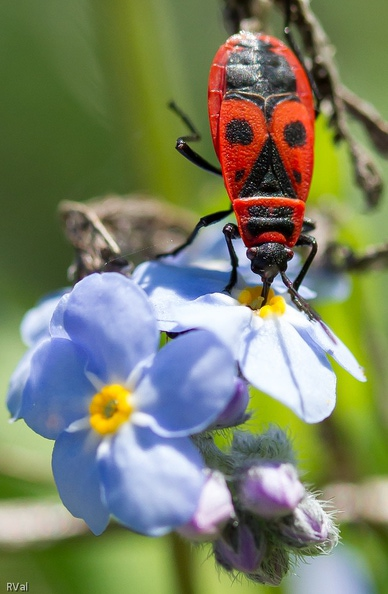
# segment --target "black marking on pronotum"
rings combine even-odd
[[[247,208],[250,215],[254,217],[259,216],[272,217],[276,218],[281,217],[291,217],[293,213],[293,209],[288,206],[280,206],[274,207],[260,204],[258,205],[253,205]]]
[[[271,219],[267,219],[263,217],[253,218],[246,223],[246,229],[252,237],[266,232],[277,232],[281,234],[286,238],[291,237],[294,231],[295,227],[293,221],[289,219],[285,219],[281,218],[275,220]]]
[[[292,208],[282,206],[273,208],[262,205],[255,205],[248,208],[250,218],[246,225],[246,228],[250,234],[255,235],[267,231],[272,231],[281,233],[286,237],[290,237],[294,231],[295,226],[292,220]]]
[[[271,95],[287,93],[295,94],[297,88],[295,75],[290,65],[284,57],[272,51],[272,45],[261,40],[257,39],[249,47],[231,53],[226,68],[226,88],[230,91],[236,90],[240,92],[248,91],[262,97],[267,97]]]

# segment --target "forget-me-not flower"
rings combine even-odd
[[[64,504],[76,516],[84,519],[95,534],[99,534],[105,529],[111,515],[128,528],[144,534],[158,536],[190,521],[197,508],[205,480],[204,462],[189,436],[205,429],[214,422],[233,397],[235,382],[235,363],[231,353],[214,334],[203,330],[186,333],[159,349],[159,333],[153,311],[144,292],[131,280],[117,273],[92,274],[79,282],[71,292],[63,297],[53,314],[48,338],[40,340],[31,357],[28,374],[22,394],[22,404],[20,414],[31,428],[45,437],[55,440],[52,465],[57,488]]]

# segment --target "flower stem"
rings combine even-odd
[[[193,581],[194,572],[193,574],[191,545],[178,536],[176,533],[171,533],[170,538],[173,558],[175,563],[175,567],[178,590],[179,594],[195,594],[195,589]]]

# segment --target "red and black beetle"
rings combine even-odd
[[[279,40],[269,35],[241,32],[230,37],[217,51],[210,70],[208,93],[208,109],[213,142],[222,170],[212,166],[189,147],[186,141],[198,139],[198,134],[185,116],[178,111],[194,135],[177,139],[177,150],[200,167],[222,175],[231,203],[231,209],[202,217],[187,243],[191,242],[199,229],[219,220],[234,210],[238,225],[225,224],[224,231],[232,263],[231,279],[226,289],[230,290],[236,282],[238,261],[231,241],[240,235],[246,247],[252,270],[262,278],[264,303],[272,282],[279,272],[299,307],[310,313],[297,291],[317,251],[315,239],[303,232],[314,227],[304,219],[305,206],[312,178],[315,110],[314,99],[309,79],[304,67],[292,51]],[[292,247],[308,245],[311,249],[304,265],[292,284],[286,275],[287,263],[293,256]]]

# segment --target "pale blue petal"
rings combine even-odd
[[[133,278],[145,291],[155,305],[160,301],[168,303],[172,301],[177,305],[189,302],[204,294],[218,292],[222,292],[228,283],[230,273],[193,267],[179,267],[167,264],[161,259],[160,261],[147,262],[142,264],[136,268],[133,274]]]
[[[336,378],[325,355],[320,348],[306,342],[290,324],[280,317],[273,317],[265,320],[259,331],[254,329],[244,337],[240,363],[243,374],[252,385],[275,398],[293,410],[300,418],[309,423],[318,422],[329,416],[335,405],[335,398]]]
[[[54,446],[52,462],[53,475],[62,501],[69,511],[76,517],[82,518],[96,535],[102,534],[109,522],[109,512],[102,498],[102,491],[97,462],[97,450],[100,444],[100,440],[92,430],[84,430],[73,432],[63,432],[56,441]]]
[[[222,293],[213,293],[204,295],[185,305],[176,304],[173,300],[161,296],[159,300],[151,299],[155,308],[155,312],[158,319],[160,329],[167,332],[182,332],[193,329],[205,329],[214,333],[236,355],[238,351],[240,339],[242,332],[251,325],[252,311],[248,308],[239,304],[234,298]]]
[[[23,402],[20,414],[34,431],[49,439],[54,439],[74,421],[84,417],[88,412],[88,406],[91,398],[96,391],[84,374],[84,370],[87,360],[84,351],[68,340],[60,338],[52,338],[41,342],[36,349],[31,360],[29,376],[24,389]]]
[[[69,338],[67,333],[64,328],[64,324],[63,317],[67,307],[67,303],[71,293],[70,291],[63,295],[53,313],[50,323],[50,335],[57,337]]]
[[[110,512],[124,525],[134,531],[151,536],[160,536],[189,521],[196,510],[205,480],[205,476],[202,471],[203,463],[198,451],[188,438],[179,438],[165,439],[156,435],[147,428],[135,428],[127,424],[110,442],[104,441],[98,451],[99,467],[105,492],[105,498]]]
[[[223,230],[226,222],[235,221],[234,215],[232,214],[219,222],[200,230],[194,241],[188,246],[176,255],[163,258],[163,262],[180,267],[191,266],[216,270],[230,271],[231,267],[230,258]],[[239,238],[234,241],[233,245],[239,258],[246,258],[246,249]]]
[[[6,400],[8,409],[11,415],[11,420],[16,420],[21,418],[20,413],[22,402],[24,387],[29,375],[31,358],[34,352],[34,348],[30,348],[24,355],[19,362],[11,377],[9,384]]]
[[[194,242],[175,256],[167,256],[157,261],[144,263],[134,270],[133,279],[157,302],[162,297],[168,293],[168,299],[180,304],[194,299],[206,293],[222,292],[230,280],[231,266],[230,259],[222,229],[225,223],[225,222],[201,230]],[[256,286],[261,284],[261,278],[251,270],[250,262],[246,255],[246,248],[239,238],[232,243],[239,261],[238,272],[239,279],[237,285],[241,288],[247,285]],[[288,274],[291,280],[299,273],[301,266],[299,254],[295,254],[288,267]],[[274,279],[273,288],[277,293],[284,294],[287,290],[279,275]],[[311,299],[315,297],[316,293],[303,285],[300,289],[300,294],[306,299]]]
[[[288,319],[307,343],[314,344],[331,356],[334,360],[359,381],[366,381],[364,371],[348,348],[344,344],[323,322],[313,321],[308,320],[306,316],[290,307],[287,316]]]
[[[204,430],[222,413],[235,393],[236,366],[231,352],[212,333],[204,331],[193,331],[176,338],[159,351],[147,373],[136,389],[136,398],[139,410],[151,417],[150,425],[154,431],[162,435],[175,436],[184,436]]]
[[[52,293],[51,293],[40,300],[36,306],[28,311],[23,318],[20,329],[23,342],[28,346],[36,345],[39,341],[49,336],[49,326],[51,317],[61,298],[66,292],[71,290],[68,288],[64,288]]]
[[[89,356],[88,369],[107,382],[124,381],[137,364],[155,352],[158,346],[159,334],[152,308],[144,292],[131,280],[118,273],[91,274],[76,285],[69,297],[64,317],[64,328],[74,342],[85,349]]]
[[[66,297],[61,297],[70,290],[66,288],[49,295],[40,301],[37,306],[28,311],[24,317],[21,324],[21,333],[23,341],[31,347],[24,355],[18,364],[11,377],[7,395],[7,406],[12,416],[12,420],[17,420],[20,416],[24,388],[30,372],[30,363],[36,347],[40,342],[50,336],[50,320],[55,312],[59,309],[58,304]]]

